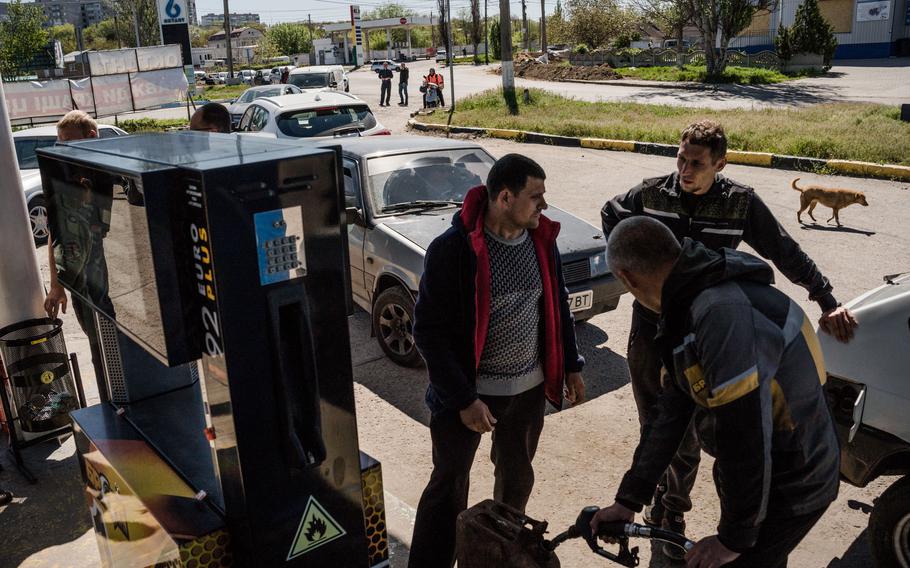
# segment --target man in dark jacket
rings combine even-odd
[[[391,83],[393,76],[393,72],[389,67],[388,62],[384,62],[381,69],[378,72],[378,76],[381,82],[380,106],[390,106],[389,100],[391,93]]]
[[[430,423],[434,469],[419,502],[409,562],[410,568],[448,568],[454,564],[456,516],[467,507],[470,470],[482,433],[493,432],[491,458],[495,466],[494,499],[524,511],[534,483],[532,463],[543,424],[546,399],[558,410],[565,399],[576,405],[584,399],[584,384],[580,373],[584,362],[578,352],[556,240],[560,225],[541,215],[546,206],[543,169],[524,155],[510,154],[495,162],[485,185],[473,188],[466,194],[462,210],[454,215],[451,227],[428,247],[415,310],[414,340],[427,366],[430,383],[426,396],[432,415]]]
[[[399,106],[407,106],[409,101],[408,96],[408,91],[409,69],[405,63],[401,63],[399,70],[399,81],[398,92],[400,99]]]
[[[643,306],[660,315],[657,347],[666,373],[654,420],[644,429],[631,466],[619,486],[615,503],[594,515],[593,530],[602,522],[628,521],[650,501],[655,486],[693,423],[703,448],[715,458],[714,477],[722,509],[717,535],[701,539],[686,556],[688,567],[785,568],[788,556],[837,496],[839,477],[838,445],[822,387],[826,378],[820,345],[810,320],[797,304],[773,287],[773,270],[756,257],[729,249],[716,252],[687,237],[681,247],[670,230],[656,220],[638,217],[618,223],[608,241],[608,257],[611,270]]]
[[[809,297],[818,303],[822,312],[820,327],[844,342],[851,337],[856,323],[851,314],[840,306],[832,294],[832,287],[813,262],[783,228],[754,190],[719,174],[726,164],[726,139],[722,126],[706,120],[691,125],[683,131],[677,157],[677,171],[670,175],[645,180],[639,185],[607,202],[601,211],[604,233],[608,236],[620,220],[635,216],[651,217],[665,224],[680,242],[688,236],[715,251],[724,247],[735,248],[744,241],[760,255],[772,261],[787,278],[809,290]],[[655,417],[655,405],[660,392],[660,364],[654,340],[657,330],[658,316],[637,302],[634,306],[627,354],[633,391],[642,429],[646,429]],[[689,434],[684,440],[655,493],[652,506],[645,511],[645,521],[656,526],[664,525],[678,532],[685,531],[683,514],[691,509],[690,493],[696,477],[701,452],[693,435]],[[669,545],[664,550],[669,556],[679,558],[679,550]]]

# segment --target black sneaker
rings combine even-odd
[[[4,491],[0,490],[0,507],[8,504],[12,501],[12,497],[13,497],[12,493],[8,491]]]
[[[683,513],[679,513],[665,509],[662,524],[662,528],[676,533],[684,535],[686,527]],[[664,555],[672,560],[681,561],[685,559],[686,551],[678,546],[664,542],[662,550]]]

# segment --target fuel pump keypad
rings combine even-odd
[[[262,286],[305,275],[306,271],[301,208],[297,206],[288,208],[268,211],[254,214],[254,221],[259,260],[260,282]]]

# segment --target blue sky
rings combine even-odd
[[[245,13],[250,12],[259,14],[262,22],[268,24],[287,21],[305,21],[309,13],[315,21],[349,20],[349,4],[341,0],[229,0],[231,12]],[[429,15],[431,10],[436,11],[436,0],[406,0],[399,3],[421,14]],[[223,0],[196,0],[197,9],[199,16],[213,12],[223,13]],[[528,18],[539,18],[541,12],[539,0],[530,0],[527,6]],[[470,4],[468,0],[451,0],[453,13],[457,16],[461,9],[467,10]],[[379,0],[365,0],[359,4],[362,14],[384,3]],[[521,1],[510,0],[511,9],[513,16],[521,16]],[[498,2],[489,0],[489,15],[498,14],[499,6]],[[547,13],[552,13],[556,0],[547,0]],[[481,1],[481,14],[484,5]]]

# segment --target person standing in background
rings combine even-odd
[[[390,106],[389,102],[391,91],[391,81],[393,77],[393,73],[389,68],[388,63],[384,61],[382,69],[378,71],[378,75],[381,82],[380,106]]]
[[[399,106],[407,106],[409,101],[408,96],[408,88],[409,70],[405,63],[401,63],[399,71],[399,88],[398,88],[400,100]]]

